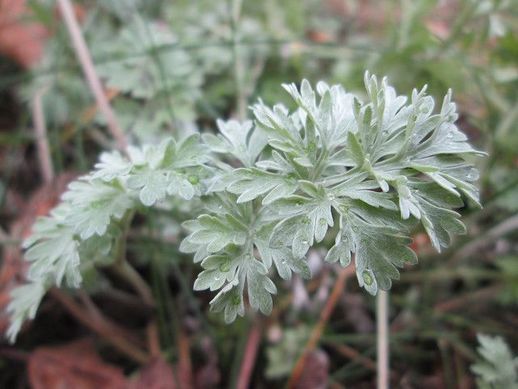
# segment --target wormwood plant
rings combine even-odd
[[[392,87],[367,73],[365,77],[366,97],[362,99],[347,92],[339,85],[330,86],[320,81],[314,90],[306,79],[299,85],[283,85],[298,108],[292,112],[282,105],[268,107],[260,101],[251,108],[255,121],[218,121],[219,134],[193,134],[180,140],[166,139],[161,144],[128,148],[126,156],[117,151],[102,154],[93,171],[70,185],[60,204],[48,216],[37,220],[31,237],[25,241],[25,258],[30,264],[26,284],[15,289],[9,307],[12,322],[7,336],[14,340],[24,320],[34,317],[41,299],[52,285],[80,287],[83,272],[92,267],[120,262],[119,253],[131,215],[144,207],[160,207],[176,198],[188,201],[198,197],[205,212],[182,224],[189,233],[179,246],[182,252],[191,253],[203,269],[194,284],[194,289],[218,291],[211,303],[212,311],[223,312],[226,323],[245,313],[244,294],[252,308],[267,314],[272,310],[272,294],[276,294],[272,266],[283,280],[295,273],[309,279],[310,273],[305,257],[310,247],[332,241],[325,260],[348,266],[354,257],[358,282],[371,294],[388,289],[399,274],[398,268],[418,260],[409,246],[411,229],[418,223],[422,224],[436,250],[449,245],[452,235],[465,232],[465,228],[454,209],[463,205],[463,196],[478,204],[477,171],[467,159],[480,153],[472,148],[454,123],[458,116],[449,91],[438,110],[425,88],[413,91],[410,97],[398,96]]]
[[[481,389],[501,388],[518,389],[518,357],[514,357],[509,347],[501,337],[494,337],[478,333],[477,337],[480,345],[477,350],[481,359],[471,366],[471,370],[479,377],[477,380],[477,387]]]

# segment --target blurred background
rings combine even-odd
[[[268,104],[291,103],[279,84],[307,80],[342,84],[346,90],[362,93],[364,71],[387,77],[401,95],[427,84],[429,93],[440,101],[450,87],[460,113],[458,124],[477,148],[490,154],[479,161],[482,210],[470,205],[461,210],[469,234],[455,239],[451,248],[438,255],[432,248],[425,233],[415,231],[413,247],[419,255],[419,264],[404,270],[390,292],[390,375],[395,388],[452,388],[493,387],[491,375],[516,374],[516,363],[509,354],[518,347],[518,2],[513,0],[365,0],[219,0],[74,0],[75,13],[108,98],[124,131],[133,144],[154,143],[169,135],[195,131],[215,131],[215,119],[248,117],[248,105],[260,98]],[[271,317],[248,316],[227,326],[219,316],[207,312],[211,293],[192,293],[192,283],[199,270],[190,257],[178,252],[179,223],[188,218],[189,210],[180,208],[175,215],[145,214],[127,239],[131,259],[151,287],[157,304],[156,316],[163,359],[142,366],[110,347],[110,332],[94,331],[58,299],[47,296],[35,321],[28,325],[14,346],[0,342],[0,388],[105,388],[132,387],[170,388],[283,387],[293,373],[294,366],[310,340],[310,350],[301,376],[293,388],[373,388],[376,374],[375,300],[352,281],[337,279],[336,268],[322,263],[323,250],[315,249],[308,255],[314,278],[305,284],[297,278],[279,288]],[[0,0],[0,243],[2,251],[0,277],[0,309],[9,302],[9,290],[24,278],[19,246],[37,215],[45,215],[56,203],[69,181],[92,167],[101,151],[113,148],[104,117],[98,112],[54,0]],[[139,342],[151,312],[109,274],[88,278],[84,290],[69,293],[88,312],[102,314],[110,322],[111,333],[121,331]],[[480,353],[477,333],[501,337],[507,344],[488,337]],[[478,376],[471,367],[485,359],[491,361]],[[41,143],[41,127],[46,128],[47,149]],[[6,331],[6,317],[0,313],[0,332]]]

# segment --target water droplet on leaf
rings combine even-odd
[[[231,266],[230,261],[229,262],[228,260],[224,262],[219,266],[219,270],[222,272],[227,272],[229,271]]]
[[[199,179],[198,176],[194,175],[189,175],[188,177],[188,181],[193,185],[195,185],[199,183]]]
[[[373,282],[373,278],[369,272],[367,271],[363,271],[362,276],[364,282],[367,286],[371,286]]]
[[[231,299],[231,303],[236,306],[239,305],[240,305],[241,301],[241,297],[239,295],[235,294],[234,294]]]

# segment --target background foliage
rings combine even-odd
[[[229,199],[216,197],[208,215],[183,227],[179,223],[203,212],[196,199],[187,205],[181,198],[193,198],[200,180],[215,174],[201,149],[193,151],[201,160],[190,160],[175,168],[170,187],[149,189],[154,177],[183,146],[160,142],[172,134],[179,140],[200,131],[214,152],[230,152],[235,157],[218,166],[219,173],[236,166],[236,159],[243,168],[240,179],[226,183],[234,194],[229,206],[246,214],[246,204],[236,205],[235,200],[264,202],[290,193],[289,182],[277,181],[250,168],[261,139],[237,138],[253,125],[217,119],[256,119],[268,128],[266,108],[282,101],[291,111],[305,102],[299,92],[281,93],[280,85],[308,79],[314,88],[318,82],[339,83],[365,101],[373,98],[363,87],[364,71],[387,76],[400,95],[426,84],[437,105],[451,87],[459,113],[456,123],[476,148],[490,157],[472,160],[480,171],[481,209],[475,206],[471,186],[461,196],[467,205],[460,210],[468,235],[452,239],[451,247],[438,254],[431,247],[450,237],[411,228],[412,246],[421,260],[402,272],[391,293],[391,366],[395,386],[465,387],[476,381],[482,388],[495,382],[493,367],[501,367],[496,375],[512,381],[512,353],[500,341],[480,336],[480,357],[477,356],[477,333],[502,336],[513,350],[517,343],[518,247],[518,10],[514,1],[82,1],[82,29],[119,120],[130,140],[140,148],[133,153],[137,166],[126,166],[118,153],[104,154],[96,171],[75,184],[76,194],[95,187],[87,199],[96,198],[102,211],[83,213],[81,237],[86,242],[95,233],[106,234],[102,244],[80,247],[94,263],[97,257],[105,266],[87,266],[82,270],[84,289],[98,308],[128,331],[142,337],[149,314],[144,305],[135,310],[127,298],[133,291],[122,278],[108,269],[111,258],[117,259],[115,237],[127,234],[127,258],[152,288],[161,348],[180,375],[185,361],[181,341],[188,338],[193,386],[210,367],[214,386],[225,387],[239,380],[241,363],[249,351],[247,340],[256,329],[257,316],[251,314],[231,325],[224,324],[223,316],[208,312],[212,292],[192,292],[191,285],[204,290],[203,277],[194,282],[201,269],[178,244],[190,231],[210,230],[219,206],[227,207]],[[41,212],[29,196],[41,186],[29,108],[35,94],[41,91],[55,175],[88,173],[102,151],[112,150],[105,122],[92,108],[93,101],[69,42],[63,23],[56,19],[53,1],[27,2],[29,19],[47,27],[42,56],[29,67],[19,68],[6,55],[0,61],[0,177],[3,276],[27,228],[19,227]],[[308,253],[308,265],[274,263],[281,279],[290,279],[291,270],[306,275],[311,271],[315,281],[303,283],[297,275],[289,281],[281,281],[276,275],[277,295],[271,317],[260,324],[262,335],[252,381],[254,386],[281,384],[289,377],[294,363],[281,362],[283,355],[299,355],[328,302],[338,269],[321,261],[326,252],[318,247]],[[360,290],[356,282],[348,282],[319,341],[314,368],[332,385],[373,386],[373,298]],[[24,370],[13,351],[29,352],[40,345],[54,345],[82,337],[89,332],[67,316],[54,298],[45,299],[35,322],[22,333],[15,349],[1,346],[0,386],[11,387],[26,380]],[[63,226],[41,225],[56,238],[46,248],[49,260],[65,255],[73,262],[77,249],[71,236],[77,232]],[[105,359],[130,373],[139,370],[135,363],[111,351],[100,336],[95,345]],[[160,203],[159,210],[140,207],[130,226],[124,230],[124,211],[138,203],[153,205],[176,187],[178,199]],[[86,199],[74,195],[73,186],[64,205],[53,211],[58,219],[71,217],[67,206],[79,210]],[[125,182],[130,191],[108,204],[102,200],[122,189],[112,179],[121,174],[131,175]],[[201,262],[210,276],[227,265],[225,254]],[[55,280],[75,285],[79,277],[53,263]],[[416,212],[415,201],[399,202],[402,217]],[[263,311],[270,311],[269,295],[255,303]],[[259,289],[273,291],[266,277],[256,280]],[[22,296],[41,295],[41,286],[23,291]],[[121,224],[108,226],[108,212]],[[272,154],[267,162],[272,166],[281,160]],[[235,231],[228,230],[229,239],[239,239]],[[454,201],[444,193],[438,195],[443,201]],[[85,296],[69,291],[84,303]],[[263,103],[246,109],[261,97]],[[261,251],[260,230],[256,247]],[[224,236],[210,237],[220,243]]]

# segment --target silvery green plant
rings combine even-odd
[[[493,337],[488,335],[478,334],[477,338],[480,346],[477,349],[480,357],[478,361],[471,366],[471,371],[477,375],[477,387],[481,389],[503,388],[518,389],[518,357],[514,356],[505,340],[498,336]]]
[[[251,307],[268,315],[272,309],[272,294],[276,293],[272,267],[281,278],[289,280],[294,272],[308,279],[311,275],[305,256],[312,246],[334,240],[324,260],[347,267],[354,258],[359,285],[374,295],[380,289],[387,290],[399,275],[398,268],[418,260],[409,246],[411,229],[418,223],[422,224],[436,250],[449,246],[453,235],[463,233],[465,228],[454,209],[463,205],[463,196],[478,204],[477,171],[467,159],[480,154],[469,145],[466,137],[456,126],[457,113],[449,91],[438,108],[425,89],[413,91],[410,97],[398,96],[391,85],[365,73],[366,96],[362,99],[346,91],[339,85],[330,86],[320,81],[314,89],[306,79],[299,85],[283,85],[297,107],[293,112],[280,104],[270,108],[260,101],[251,108],[255,121],[218,121],[219,134],[195,134],[181,140],[167,139],[157,146],[130,147],[126,156],[116,152],[102,154],[93,172],[71,184],[60,205],[48,217],[39,219],[33,229],[33,234],[25,243],[25,259],[30,262],[27,284],[14,289],[10,306],[11,324],[8,335],[13,341],[24,320],[33,318],[44,294],[52,285],[80,287],[82,268],[109,263],[116,245],[122,239],[121,226],[131,214],[142,207],[160,206],[171,198],[189,199],[198,198],[204,209],[203,214],[182,224],[188,233],[180,246],[181,252],[190,253],[203,269],[194,283],[194,290],[218,291],[211,303],[211,310],[223,313],[226,323],[245,313],[245,294]]]

